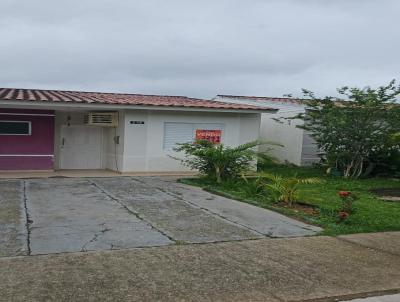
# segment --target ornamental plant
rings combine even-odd
[[[285,203],[290,207],[298,201],[299,195],[298,189],[301,184],[320,184],[321,180],[317,178],[299,178],[295,175],[291,177],[284,177],[279,175],[266,173],[258,173],[256,183],[268,190],[272,193],[272,197],[275,202],[281,202]]]
[[[183,152],[185,156],[183,159],[174,157],[175,159],[180,160],[182,164],[198,171],[210,178],[215,179],[217,183],[221,183],[224,180],[236,177],[255,166],[257,158],[261,157],[263,158],[268,157],[267,151],[263,152],[257,151],[259,145],[273,144],[275,143],[254,141],[243,144],[236,147],[230,147],[222,144],[218,144],[205,140],[198,140],[193,143],[188,143],[180,144],[173,150],[177,152]]]
[[[341,209],[340,210],[338,214],[340,221],[343,221],[347,219],[354,211],[354,202],[358,199],[356,195],[349,191],[339,191],[338,194],[342,201]]]

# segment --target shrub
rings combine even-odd
[[[180,160],[184,165],[196,170],[209,177],[216,179],[217,183],[221,183],[225,179],[234,178],[246,171],[250,170],[255,164],[255,161],[260,154],[263,154],[264,159],[267,155],[265,153],[261,153],[255,150],[259,145],[268,144],[257,141],[255,141],[240,145],[236,147],[229,147],[222,144],[217,144],[204,140],[199,140],[193,143],[189,143],[179,144],[173,151],[182,152],[186,155],[184,159],[176,158],[175,159]]]
[[[283,202],[287,203],[289,207],[292,207],[294,203],[298,201],[298,188],[300,184],[316,184],[322,182],[317,178],[297,178],[297,176],[289,177],[283,177],[279,175],[273,174],[264,173],[260,173],[256,182],[268,190],[272,191],[272,195],[275,202]]]

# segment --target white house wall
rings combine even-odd
[[[319,151],[318,147],[315,141],[310,135],[307,131],[304,131],[303,136],[302,153],[301,164],[305,166],[311,165],[320,162]]]
[[[194,123],[198,126],[213,124],[223,125],[222,142],[227,145],[234,146],[258,139],[259,137],[261,114],[255,113],[224,113],[202,112],[168,111],[140,110],[121,110],[119,114],[119,126],[115,128],[103,127],[102,168],[124,172],[142,172],[187,171],[188,169],[170,156],[182,157],[182,154],[178,154],[171,150],[164,150],[164,128],[166,122],[179,123]],[[83,125],[85,112],[71,111],[56,111],[55,128],[55,168],[59,170],[61,135],[61,125]],[[120,138],[117,144],[114,139],[116,136]]]
[[[301,104],[297,104],[292,102],[284,102],[277,100],[259,99],[255,100],[251,98],[241,97],[237,98],[233,96],[217,96],[214,100],[237,104],[260,105],[280,110],[276,114],[267,113],[263,113],[261,118],[260,137],[263,140],[275,142],[284,146],[282,147],[273,147],[267,146],[263,148],[273,148],[269,153],[281,162],[289,162],[298,165],[310,165],[319,161],[318,150],[314,140],[305,131],[295,126],[302,124],[302,120],[286,120],[283,118],[293,117],[305,111],[305,106]],[[276,119],[281,120],[281,122],[277,122]]]
[[[119,111],[118,114],[119,124],[118,122],[118,127],[105,128],[105,155],[103,156],[104,164],[104,168],[111,170],[118,171],[122,171],[124,163],[123,164],[124,158],[123,154],[124,150],[124,146],[125,140],[124,141],[125,131],[125,111]],[[118,138],[117,142],[113,139],[117,137]]]
[[[116,170],[116,161],[118,164],[118,168],[122,170],[123,150],[123,139],[121,143],[115,146],[113,138],[116,134],[123,138],[124,132],[123,126],[124,116],[123,111],[119,112],[120,125],[116,128],[111,128],[103,127],[103,143],[101,147],[102,163],[101,168],[106,169]],[[80,111],[56,111],[55,118],[55,154],[54,163],[55,169],[60,169],[60,148],[62,138],[61,137],[61,126],[69,124],[72,125],[84,125],[84,116],[86,112]],[[117,151],[117,161],[115,155],[115,151]]]
[[[285,120],[284,118],[293,116],[293,112],[279,113],[279,112],[273,115],[267,114],[263,114],[261,120],[261,129],[260,133],[261,139],[278,143],[284,146],[282,147],[274,146],[270,152],[272,156],[273,156],[280,161],[293,163],[300,166],[302,161],[303,130],[296,127],[302,122],[298,120]],[[279,123],[273,119],[283,118]]]
[[[122,172],[143,171],[183,171],[189,169],[184,167],[176,160],[169,156],[183,156],[170,150],[164,150],[163,142],[164,138],[164,128],[165,122],[198,123],[214,123],[223,124],[224,128],[222,136],[222,143],[233,146],[258,139],[260,120],[260,114],[218,113],[196,112],[162,111],[138,110],[126,110],[124,124],[125,128],[124,139],[124,148]],[[144,124],[131,124],[131,122],[144,122]]]

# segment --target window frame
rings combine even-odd
[[[0,131],[0,136],[31,136],[32,134],[32,123],[31,121],[13,120],[0,120],[0,123],[4,122],[11,123],[27,123],[28,125],[28,133],[23,134],[9,133],[1,133]]]

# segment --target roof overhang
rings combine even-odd
[[[205,112],[235,113],[276,113],[278,109],[269,108],[251,109],[239,109],[217,108],[193,107],[185,106],[187,107],[169,106],[132,105],[112,104],[101,104],[95,103],[91,104],[87,103],[77,103],[55,102],[48,103],[48,102],[23,101],[7,100],[0,100],[0,106],[4,108],[27,109],[37,109],[60,110],[86,111],[91,110],[141,110],[173,111]]]

